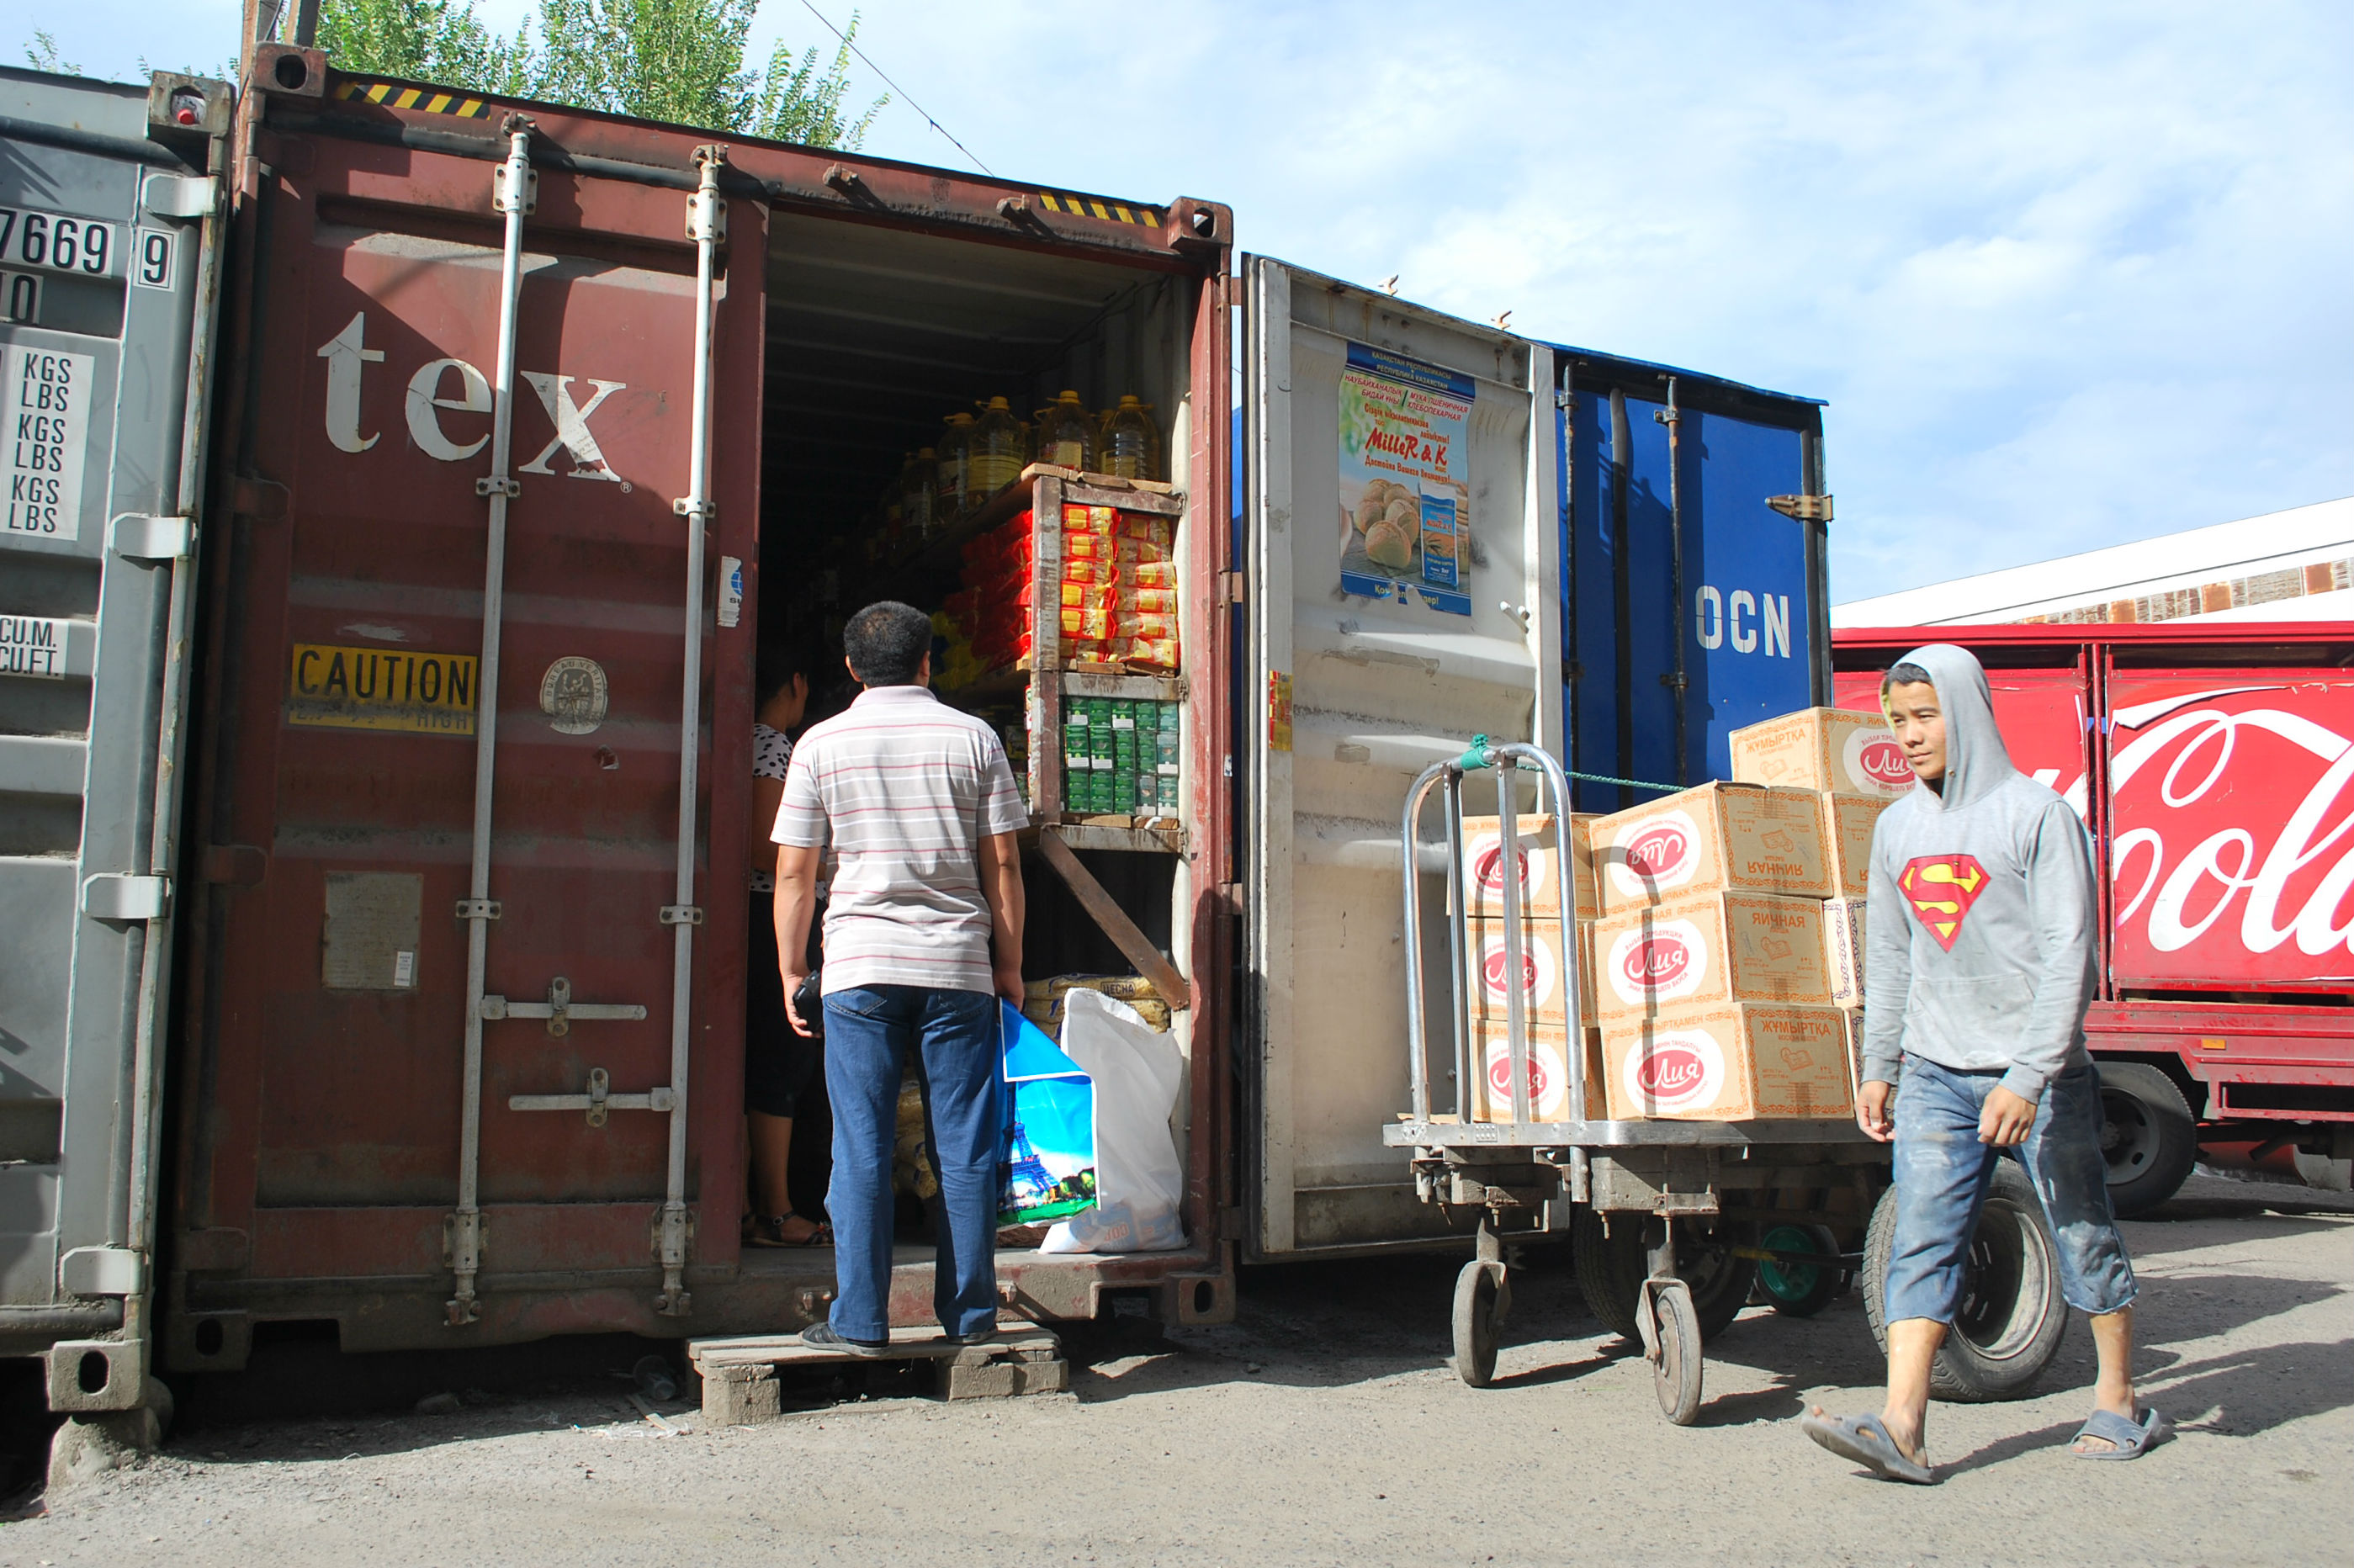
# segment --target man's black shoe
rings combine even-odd
[[[828,1321],[822,1320],[801,1331],[800,1337],[804,1346],[861,1357],[879,1357],[886,1355],[890,1349],[888,1340],[870,1340],[853,1339],[838,1334]]]

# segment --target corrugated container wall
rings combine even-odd
[[[217,279],[218,186],[209,171],[231,112],[228,86],[160,72],[144,89],[0,69],[0,456],[8,469],[0,534],[0,1354],[48,1353],[53,1409],[128,1410],[145,1399],[160,1062],[171,979],[180,751],[208,363],[203,352]]]

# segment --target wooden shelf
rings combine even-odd
[[[1066,668],[1060,674],[1060,689],[1066,696],[1179,703],[1186,698],[1188,687],[1182,676],[1168,676]]]
[[[1190,857],[1185,829],[1170,819],[1125,817],[1114,815],[1082,816],[1066,814],[1062,821],[1040,823],[1036,830],[1041,835],[1050,833],[1074,849],[1168,853]],[[1167,824],[1160,826],[1143,825],[1153,821]]]
[[[891,560],[875,564],[877,573],[929,572],[951,569],[960,565],[963,545],[1005,522],[1033,504],[1037,481],[1041,477],[1063,480],[1065,499],[1085,504],[1113,505],[1170,517],[1182,514],[1184,493],[1172,486],[1150,482],[1133,482],[1112,475],[1085,474],[1051,465],[1033,463],[1024,469],[1017,481],[998,492],[977,510],[954,522],[943,533]]]

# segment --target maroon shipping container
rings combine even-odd
[[[1999,718],[2017,764],[2062,794],[2094,829],[2105,910],[2101,991],[2086,1022],[2109,1100],[2112,1171],[2122,1207],[2145,1208],[2168,1195],[2188,1172],[2197,1143],[2247,1143],[2340,1162],[2354,1154],[2354,624],[2244,623],[2154,626],[2009,625],[1844,630],[1834,634],[1836,701],[1844,707],[1877,712],[1880,673],[1906,649],[1935,641],[1969,647],[1988,667]]]
[[[485,1343],[593,1329],[677,1335],[788,1329],[822,1312],[832,1285],[831,1252],[743,1251],[742,1057],[753,660],[764,593],[817,601],[860,568],[814,548],[811,518],[864,501],[897,462],[896,435],[995,391],[1141,392],[1170,424],[1181,496],[1226,496],[1228,213],[1204,202],[1152,208],[778,144],[738,143],[716,156],[690,132],[558,110],[335,75],[315,51],[263,47],[245,107],[216,472],[223,477],[205,615],[187,988],[175,1055],[167,1364],[188,1371],[240,1366],[258,1320],[334,1320],[347,1349]],[[1148,1291],[1172,1321],[1231,1312],[1227,1060],[1235,927],[1229,796],[1229,520],[1222,504],[1188,504],[1177,529],[1187,638],[1182,829],[1147,854],[1074,834],[1075,852],[1193,981],[1175,1024],[1188,1058],[1183,1251],[1124,1256],[1003,1255],[1006,1300],[1041,1316],[1092,1316],[1107,1291]],[[1059,882],[1031,862],[1033,974],[1055,973],[1109,949]],[[929,1248],[909,1251],[894,1281],[895,1320],[929,1316]]]

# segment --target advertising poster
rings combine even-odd
[[[1476,391],[1470,377],[1373,347],[1351,342],[1339,395],[1339,488],[1341,588],[1344,592],[1407,605],[1416,601],[1442,613],[1469,616],[1470,599],[1462,577],[1469,541],[1468,423]]]

